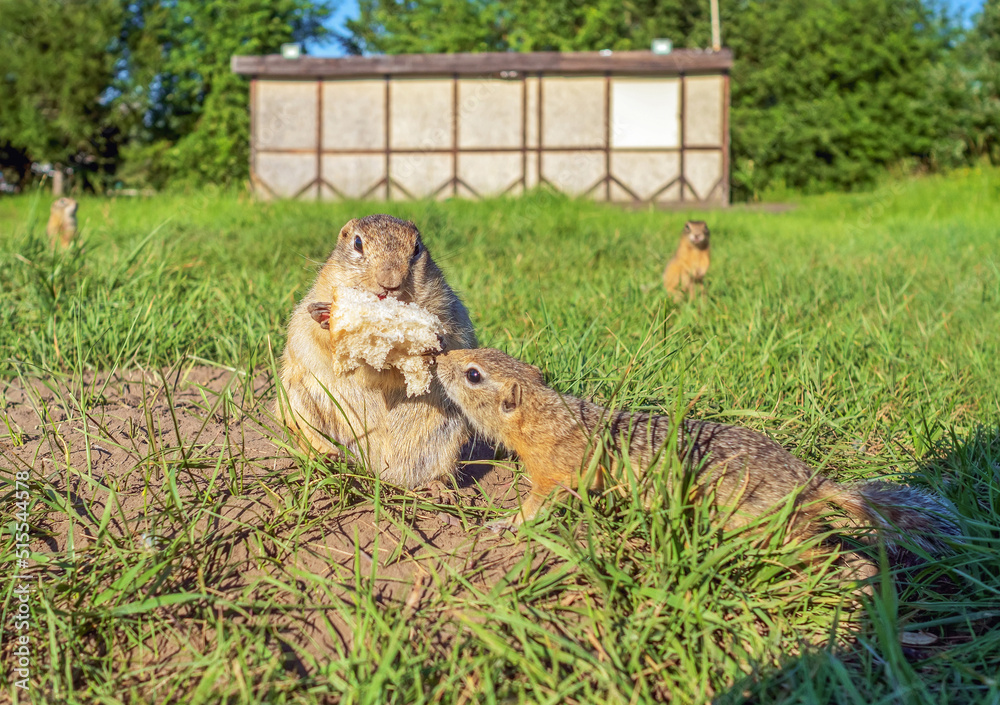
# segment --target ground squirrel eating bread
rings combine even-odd
[[[519,512],[505,524],[514,527],[534,517],[551,493],[576,488],[607,430],[613,451],[627,456],[634,471],[640,474],[656,461],[673,428],[670,417],[610,410],[587,401],[561,394],[546,386],[539,369],[493,349],[453,350],[436,357],[437,374],[450,398],[459,406],[479,433],[517,453],[533,485]],[[713,490],[715,503],[729,510],[725,528],[738,528],[782,506],[791,497],[795,496],[794,535],[807,536],[819,530],[817,519],[833,505],[844,513],[853,525],[879,529],[894,560],[908,555],[894,543],[894,537],[904,533],[909,544],[933,553],[945,549],[942,536],[959,534],[945,500],[912,487],[879,481],[848,487],[828,479],[765,436],[745,428],[685,418],[678,431],[678,451],[688,467],[700,473],[693,483],[697,496]]]
[[[320,325],[323,307],[336,298],[336,291],[344,287],[416,304],[439,319],[443,328],[440,340],[442,349],[473,348],[477,343],[467,310],[449,286],[423,244],[418,229],[411,223],[386,215],[373,215],[349,221],[340,232],[335,248],[318,273],[315,284],[292,312],[288,327],[288,341],[281,360],[281,383],[285,397],[279,393],[277,412],[287,426],[298,433],[305,450],[340,458],[340,445],[356,458],[364,457],[372,470],[385,480],[408,487],[419,486],[454,470],[463,445],[471,438],[468,422],[452,405],[435,379],[426,394],[408,398],[404,375],[396,368],[377,370],[366,364],[347,372],[338,372],[332,363],[333,345],[329,332]]]
[[[57,244],[67,248],[77,233],[76,213],[79,205],[73,198],[61,197],[52,203],[50,210],[50,217],[47,224],[46,231],[50,241],[50,247],[55,248]]]
[[[690,299],[697,287],[703,294],[704,281],[710,264],[710,234],[707,224],[703,221],[687,221],[685,225],[677,249],[665,268],[663,278],[665,288],[676,300],[680,300],[685,291]]]

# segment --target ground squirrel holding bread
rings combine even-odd
[[[709,229],[705,221],[687,221],[675,253],[664,269],[663,280],[666,290],[679,302],[685,291],[690,299],[694,294],[696,287],[702,294],[704,290],[704,279],[710,266],[710,254]]]
[[[762,434],[742,427],[685,419],[678,430],[667,416],[610,410],[590,402],[558,393],[545,385],[539,369],[493,349],[453,350],[436,358],[437,374],[447,392],[479,433],[517,453],[531,481],[532,489],[517,515],[494,525],[515,527],[534,518],[551,494],[575,488],[609,430],[611,473],[615,452],[626,455],[634,472],[641,473],[657,460],[674,427],[678,434],[678,451],[688,468],[697,469],[695,498],[714,491],[713,502],[730,510],[725,528],[737,528],[779,508],[792,496],[796,507],[791,535],[809,536],[819,531],[820,517],[833,505],[846,514],[852,525],[877,528],[886,540],[891,557],[898,561],[908,554],[896,544],[899,536],[906,535],[906,543],[933,553],[946,549],[941,537],[959,535],[945,500],[912,487],[879,481],[853,486],[841,485],[825,477]]]
[[[68,247],[77,233],[76,213],[79,205],[73,198],[63,197],[53,202],[50,208],[50,216],[47,224],[46,231],[50,241],[50,247],[54,249],[57,245]]]
[[[341,458],[340,445],[356,458],[364,457],[370,468],[386,481],[413,488],[454,471],[462,448],[472,437],[468,422],[447,398],[436,378],[427,393],[409,398],[402,372],[396,369],[376,370],[366,364],[342,375],[332,371],[330,335],[317,322],[322,308],[335,298],[335,289],[348,286],[376,295],[414,303],[438,317],[444,328],[440,343],[443,349],[474,348],[477,344],[469,314],[431,258],[414,224],[386,215],[373,215],[349,221],[340,232],[336,246],[319,272],[315,284],[292,312],[288,327],[288,341],[281,360],[281,386],[276,411],[287,426],[298,433],[304,450]]]

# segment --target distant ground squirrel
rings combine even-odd
[[[477,344],[469,314],[425,249],[418,229],[411,223],[386,215],[373,215],[349,221],[340,232],[336,246],[320,271],[312,288],[295,308],[288,323],[288,341],[281,360],[280,381],[287,399],[280,394],[275,409],[287,427],[299,433],[304,449],[339,458],[338,443],[356,457],[364,456],[374,472],[387,481],[414,488],[452,471],[471,432],[467,421],[447,398],[436,378],[427,394],[408,398],[404,376],[396,369],[377,370],[365,365],[341,375],[332,370],[330,336],[311,314],[333,299],[337,287],[351,287],[383,297],[390,296],[404,302],[414,302],[439,318],[445,330],[441,341],[444,349],[474,348]]]
[[[63,247],[68,247],[77,233],[77,226],[76,213],[79,205],[73,198],[63,197],[53,202],[50,208],[50,216],[47,224],[46,231],[50,241],[50,247],[55,248],[57,244]]]
[[[665,268],[663,278],[665,288],[676,300],[680,300],[685,291],[689,298],[693,297],[696,288],[703,294],[704,280],[710,266],[710,231],[705,221],[687,221],[685,225],[677,249]]]
[[[450,398],[459,406],[479,433],[517,453],[532,482],[531,492],[514,518],[497,524],[514,527],[534,518],[550,494],[577,487],[604,430],[609,430],[614,450],[627,455],[634,471],[643,472],[655,461],[671,432],[670,417],[610,410],[587,401],[561,394],[544,385],[541,370],[493,349],[453,350],[437,357],[437,374]],[[959,534],[945,500],[915,488],[878,481],[855,486],[841,485],[823,476],[764,435],[744,428],[685,418],[678,432],[678,448],[688,468],[702,468],[694,484],[697,496],[713,490],[715,503],[731,510],[725,528],[738,528],[782,506],[789,497],[796,496],[793,535],[808,536],[818,531],[816,520],[833,504],[859,526],[879,529],[894,560],[907,555],[895,544],[899,534],[905,535],[909,544],[934,553],[944,548],[941,536]]]

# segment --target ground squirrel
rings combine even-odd
[[[710,263],[710,254],[709,229],[705,221],[687,221],[685,225],[676,252],[666,266],[663,273],[663,280],[665,288],[676,300],[680,300],[685,291],[691,299],[696,287],[703,293],[704,282]]]
[[[459,406],[479,433],[517,453],[532,482],[531,492],[513,519],[493,523],[495,527],[515,527],[535,516],[550,494],[576,487],[607,429],[613,448],[607,449],[627,455],[634,472],[642,473],[657,459],[673,428],[669,416],[609,410],[587,401],[560,394],[545,385],[539,369],[493,349],[453,350],[436,358],[437,374],[450,398]],[[815,520],[833,505],[846,514],[852,525],[879,528],[895,561],[908,556],[892,539],[903,533],[908,543],[932,553],[946,548],[940,537],[959,533],[945,500],[912,487],[877,481],[855,486],[841,485],[823,476],[764,435],[744,428],[685,418],[678,431],[678,450],[688,468],[701,468],[693,485],[696,497],[713,490],[715,503],[730,510],[725,528],[738,528],[782,506],[789,497],[795,496],[795,518],[792,535],[809,536],[819,529]]]
[[[343,375],[332,372],[330,338],[314,316],[332,298],[335,287],[353,287],[382,297],[391,296],[403,302],[413,302],[440,318],[445,331],[441,337],[442,349],[474,348],[477,344],[469,314],[423,245],[419,231],[412,223],[386,215],[373,215],[349,221],[341,230],[335,248],[319,272],[313,287],[295,308],[288,323],[288,341],[281,360],[280,378],[285,397],[279,393],[276,410],[285,424],[299,433],[303,449],[335,457],[342,455],[335,443],[347,449],[355,458],[363,456],[372,470],[387,481],[413,488],[453,471],[463,446],[472,436],[467,420],[453,407],[435,379],[428,393],[408,399],[404,377],[398,369],[377,370],[365,365]]]
[[[55,248],[57,244],[67,248],[77,233],[76,213],[79,205],[73,198],[63,197],[53,202],[50,209],[50,217],[47,224],[46,231],[49,238],[51,247]]]

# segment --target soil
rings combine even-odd
[[[456,477],[415,492],[389,487],[346,465],[312,462],[293,450],[270,410],[275,391],[269,374],[249,379],[235,371],[199,366],[162,371],[133,371],[44,380],[22,378],[0,383],[0,398],[12,433],[0,426],[0,468],[30,473],[32,491],[39,496],[31,511],[33,550],[44,555],[33,568],[43,580],[69,582],[90,570],[109,574],[92,580],[108,584],[142,557],[171,563],[163,583],[121,588],[114,600],[139,602],[149,596],[194,591],[211,599],[171,608],[170,615],[191,615],[190,628],[170,627],[175,634],[156,646],[158,658],[168,660],[189,648],[209,648],[222,618],[266,622],[298,657],[349,653],[354,637],[351,613],[367,605],[393,606],[414,614],[433,604],[438,611],[455,601],[437,599],[441,591],[488,590],[524,555],[524,543],[486,530],[480,524],[517,505],[511,462],[493,460],[493,449],[479,444]],[[106,612],[87,597],[72,606],[82,614]],[[96,545],[102,523],[107,524],[105,544]],[[272,605],[274,609],[246,610],[247,603]],[[205,614],[214,608],[221,617],[213,623]]]

